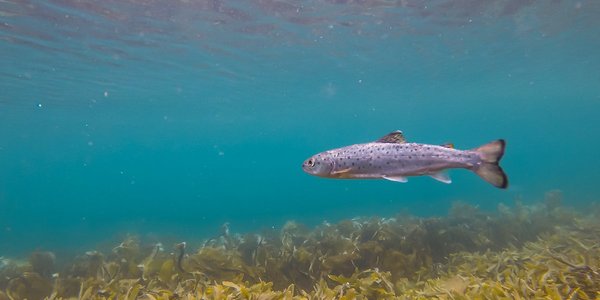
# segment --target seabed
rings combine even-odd
[[[0,257],[0,299],[290,299],[600,299],[600,208],[591,208],[584,214],[562,206],[560,191],[548,192],[544,201],[527,207],[518,201],[511,207],[500,204],[495,213],[486,213],[466,204],[456,203],[445,218],[420,218],[401,214],[393,218],[357,218],[333,224],[325,223],[311,229],[290,220],[281,230],[247,234],[231,234],[226,230],[218,237],[205,241],[199,249],[187,249],[185,242],[166,247],[160,244],[144,244],[135,236],[129,237],[109,252],[89,251],[58,267],[52,252],[33,252],[25,262]]]

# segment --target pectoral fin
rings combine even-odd
[[[447,184],[450,184],[452,181],[448,174],[445,172],[439,172],[428,175],[434,179]]]
[[[331,172],[331,175],[342,176],[342,175],[347,173],[351,171],[351,168],[348,168],[344,169],[336,171]]]
[[[383,176],[384,179],[397,182],[405,183],[409,180],[406,177],[402,176]]]

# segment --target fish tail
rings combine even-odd
[[[505,189],[508,185],[508,178],[500,166],[499,162],[504,154],[506,142],[502,139],[499,139],[486,144],[474,149],[475,152],[479,153],[482,163],[475,167],[473,170],[476,174],[491,184],[499,188]]]

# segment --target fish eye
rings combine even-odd
[[[307,166],[312,168],[313,167],[315,163],[314,159],[310,158],[307,162]]]

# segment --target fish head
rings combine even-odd
[[[329,177],[331,174],[335,166],[334,161],[330,155],[329,156],[327,152],[323,152],[315,155],[305,160],[302,166],[303,170],[307,173],[318,176],[325,177]]]

